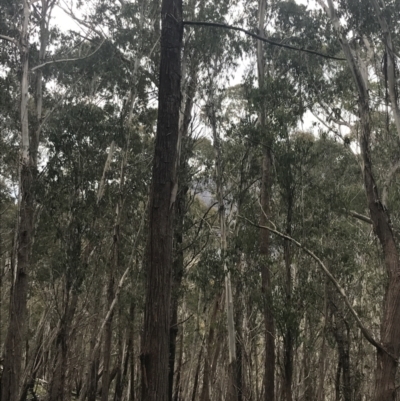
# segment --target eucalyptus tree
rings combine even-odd
[[[43,0],[37,8],[26,1],[16,2],[6,2],[1,11],[3,17],[1,27],[0,40],[6,43],[2,55],[6,54],[6,58],[1,61],[6,67],[5,71],[8,76],[18,73],[19,77],[19,135],[20,139],[19,162],[19,197],[17,235],[12,257],[13,261],[12,272],[12,287],[10,299],[10,318],[5,347],[5,358],[4,371],[2,377],[2,399],[18,399],[21,391],[22,379],[21,371],[24,355],[23,349],[27,336],[27,300],[31,270],[31,248],[34,235],[35,213],[34,187],[36,182],[38,161],[38,150],[40,137],[43,125],[47,119],[43,112],[43,68],[50,40],[50,32],[49,21],[55,2]],[[32,37],[32,31],[38,35],[38,44]],[[32,57],[32,47],[35,51],[36,56]]]
[[[333,1],[329,0],[326,4],[323,0],[318,2],[329,17],[332,25],[338,37],[350,71],[358,98],[357,109],[359,116],[359,135],[360,147],[363,165],[363,176],[368,207],[374,230],[381,244],[388,281],[385,293],[381,324],[381,338],[374,344],[377,350],[376,384],[375,395],[375,400],[394,400],[396,396],[396,385],[395,381],[400,348],[399,337],[400,327],[399,323],[400,309],[400,303],[397,295],[400,290],[398,276],[400,266],[397,241],[393,228],[388,207],[382,203],[382,193],[380,193],[372,156],[373,134],[375,129],[372,114],[373,110],[379,107],[369,89],[373,84],[368,73],[368,67],[373,58],[375,53],[380,53],[385,61],[384,67],[385,83],[390,101],[390,114],[389,121],[392,117],[396,127],[397,135],[399,135],[399,112],[395,94],[397,85],[394,75],[394,65],[396,45],[392,38],[392,34],[398,26],[392,23],[398,19],[398,10],[395,4],[390,3],[386,4],[373,1],[362,3],[365,11],[362,16],[356,11],[352,1],[337,9]],[[344,12],[348,13],[348,29],[344,28],[339,16]],[[353,29],[363,41],[358,43],[348,30]],[[381,37],[383,42],[383,49],[373,43]],[[394,161],[391,170],[397,171],[397,165]],[[393,178],[394,174],[388,174],[387,178],[388,182]]]
[[[146,297],[141,354],[142,378],[142,401],[168,401],[168,377],[171,283],[173,255],[173,230],[174,210],[178,186],[177,177],[180,97],[181,75],[181,53],[183,29],[182,20],[182,0],[163,0],[161,8],[161,18],[162,22],[158,112],[157,131],[150,198],[149,203],[149,232],[147,249],[146,272]]]

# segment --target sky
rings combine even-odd
[[[58,26],[63,31],[82,29],[79,24],[75,20],[62,10],[62,8],[66,9],[71,8],[72,0],[60,0],[61,8],[57,6],[53,11],[52,23]],[[298,129],[304,131],[309,131],[317,134],[321,124],[310,111],[307,111],[298,125]],[[232,86],[242,83],[244,72],[252,63],[251,59],[248,57],[238,61],[238,68],[232,71],[232,78],[229,83]],[[309,8],[313,8],[318,7],[314,1],[306,0],[296,0],[297,3],[305,5]],[[75,13],[79,18],[80,12],[76,8],[73,8]],[[86,2],[86,8],[90,7],[90,2]],[[255,64],[253,68],[256,68]],[[343,132],[345,135],[347,132]]]

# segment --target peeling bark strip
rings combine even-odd
[[[183,28],[182,21],[182,0],[163,0],[161,14],[162,21],[159,96],[157,131],[149,209],[149,234],[147,248],[146,272],[147,276],[144,324],[141,353],[142,374],[142,401],[168,401],[168,378],[171,278],[172,268],[174,207],[170,207],[173,194],[173,189],[176,184],[177,151],[179,131],[179,121],[181,73],[181,53]]]

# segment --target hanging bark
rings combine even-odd
[[[174,205],[178,187],[176,174],[178,150],[181,69],[182,23],[182,0],[163,0],[161,14],[162,23],[158,117],[149,211],[149,233],[147,249],[146,274],[146,295],[141,354],[142,378],[142,401],[168,401],[168,387],[169,343],[171,284],[173,250],[172,241],[173,237]]]

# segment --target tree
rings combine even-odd
[[[181,71],[181,51],[183,30],[182,19],[182,0],[163,0],[161,10],[161,17],[162,21],[159,96],[158,118],[151,191],[149,205],[149,233],[147,250],[146,273],[147,277],[145,309],[141,356],[142,374],[142,401],[168,401],[168,380],[171,280],[173,257],[173,233],[174,211],[178,185],[177,178],[179,122]]]
[[[377,362],[375,400],[394,400],[396,396],[396,386],[395,381],[400,344],[399,336],[400,332],[400,302],[397,296],[400,290],[400,283],[398,279],[398,275],[400,268],[400,261],[397,246],[397,242],[392,227],[389,211],[386,206],[382,203],[373,169],[373,162],[371,158],[371,137],[373,130],[371,115],[371,99],[368,89],[368,79],[362,70],[363,61],[350,44],[342,27],[332,0],[326,4],[322,1],[319,2],[329,17],[338,36],[350,70],[357,91],[359,96],[358,107],[360,122],[360,145],[363,164],[363,176],[369,211],[373,225],[374,231],[378,238],[382,248],[386,270],[388,277],[388,284],[386,290],[381,327],[381,342],[377,350]],[[380,7],[377,2],[371,1],[372,5],[377,13],[379,23],[383,29],[384,41],[388,54],[387,65],[388,82],[392,108],[397,130],[400,128],[398,123],[399,115],[397,103],[394,95],[395,91],[393,64],[393,45],[387,23],[380,11]]]

